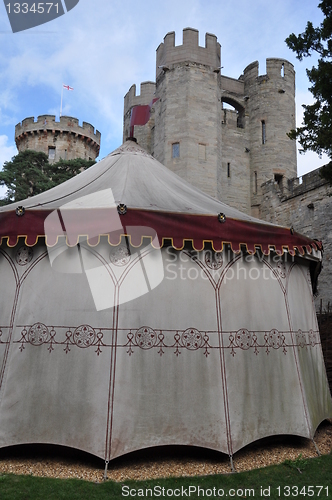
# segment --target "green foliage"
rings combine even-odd
[[[284,464],[289,467],[292,468],[296,469],[299,473],[302,473],[303,469],[308,466],[309,462],[308,460],[303,459],[302,454],[301,454],[294,460],[292,460],[288,459],[284,461]]]
[[[7,187],[7,196],[1,201],[5,204],[20,200],[37,194],[49,188],[49,180],[44,172],[45,167],[48,163],[47,155],[43,153],[30,150],[26,150],[13,157],[12,160],[4,163],[2,171],[0,173],[0,185]]]
[[[315,28],[311,22],[307,23],[305,32],[297,36],[293,33],[285,40],[289,48],[295,52],[297,57],[300,61],[305,57],[311,56],[315,51],[319,56],[318,65],[307,70],[307,74],[312,87],[308,87],[316,101],[311,105],[303,105],[304,113],[303,126],[291,131],[288,135],[292,139],[298,139],[302,147],[302,152],[309,150],[313,151],[319,154],[325,153],[332,159],[332,0],[322,0],[318,6],[324,14],[325,18],[319,27]]]
[[[97,162],[90,160],[90,161],[78,158],[71,160],[65,160],[61,159],[56,163],[52,164],[48,164],[45,170],[46,175],[50,178],[51,188],[63,182],[85,170]]]
[[[319,172],[322,178],[327,180],[332,187],[332,162],[330,162],[330,163],[322,167]]]
[[[43,192],[67,180],[93,165],[96,161],[88,161],[83,159],[63,160],[53,164],[49,164],[47,154],[30,150],[26,150],[19,153],[10,160],[4,163],[2,171],[0,171],[0,186],[5,186],[7,189],[6,197],[0,200],[0,206],[1,206],[31,197]]]

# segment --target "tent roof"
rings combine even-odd
[[[185,241],[192,241],[194,248],[202,250],[205,242],[210,242],[215,250],[221,251],[224,243],[230,243],[234,251],[239,251],[244,244],[249,252],[254,253],[259,246],[264,253],[269,253],[272,247],[281,253],[286,249],[293,255],[297,249],[302,255],[321,248],[319,242],[297,234],[290,229],[267,223],[243,213],[207,195],[182,179],[160,163],[133,141],[127,142],[96,164],[75,177],[48,191],[37,196],[0,208],[0,240],[6,239],[9,246],[16,245],[19,237],[25,237],[26,243],[31,246],[37,243],[39,237],[46,237],[47,245],[54,245],[59,236],[66,235],[68,244],[73,245],[77,244],[79,236],[88,235],[89,244],[97,244],[100,235],[107,234],[111,244],[118,244],[123,234],[130,236],[133,244],[140,246],[142,236],[150,237],[156,246],[155,233],[158,238],[157,245],[163,245],[166,240],[171,240],[175,248],[183,248]],[[120,212],[121,224],[115,222]]]

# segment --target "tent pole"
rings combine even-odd
[[[107,477],[107,473],[109,461],[107,460],[105,460],[105,465],[104,476],[104,480],[105,482],[108,478]]]
[[[314,440],[313,438],[312,441],[314,445],[318,456],[321,456],[321,454],[317,445]]]
[[[229,455],[230,463],[231,467],[231,471],[232,473],[236,472],[235,468],[234,467],[233,459],[232,455]]]

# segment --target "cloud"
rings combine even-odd
[[[5,135],[0,135],[0,168],[2,168],[4,162],[7,161],[11,160],[12,157],[17,154],[17,148],[12,145],[8,145],[8,137]]]

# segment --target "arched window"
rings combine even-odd
[[[230,110],[236,113],[236,124],[238,128],[245,128],[245,108],[233,99],[224,97],[222,101],[222,106],[225,111]],[[224,123],[226,123],[226,112],[224,112]]]

